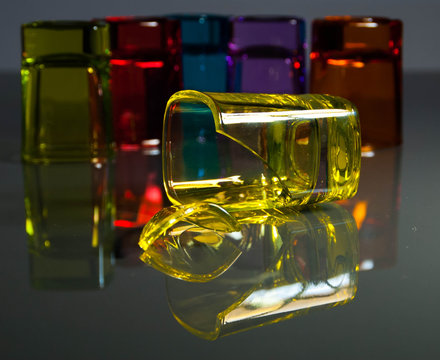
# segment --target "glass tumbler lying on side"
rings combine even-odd
[[[168,102],[164,120],[163,161],[165,189],[171,201],[176,204],[207,202],[218,204],[229,210],[239,210],[293,206],[344,199],[354,196],[357,190],[360,172],[360,136],[359,119],[355,107],[345,99],[324,95],[298,95],[203,93],[189,90],[175,93]],[[201,128],[193,130],[188,138],[183,130],[189,124]],[[192,150],[195,146],[200,150],[195,154]]]

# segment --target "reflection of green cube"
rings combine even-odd
[[[26,229],[29,240],[28,245],[30,256],[30,274],[32,286],[39,289],[80,289],[103,288],[112,276],[113,261],[112,200],[109,184],[109,167],[105,164],[77,164],[24,165],[25,202],[26,214]]]
[[[108,26],[100,23],[76,22],[35,22],[22,26],[23,53],[22,62],[23,132],[23,143],[22,156],[24,160],[33,162],[50,161],[82,160],[106,156],[110,139],[110,128],[108,92]]]

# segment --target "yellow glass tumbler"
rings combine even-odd
[[[360,130],[358,114],[353,104],[342,98],[325,95],[303,95],[208,93],[187,90],[175,93],[168,102],[164,118],[163,159],[164,183],[169,198],[175,205],[202,202],[215,203],[230,211],[241,210],[277,208],[346,199],[355,195],[358,187],[360,172]]]

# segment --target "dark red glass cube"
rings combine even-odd
[[[162,135],[163,114],[168,98],[182,87],[180,26],[178,21],[164,18],[109,17],[105,20],[110,24],[111,44],[111,83],[114,129],[114,137],[118,147],[158,146]]]

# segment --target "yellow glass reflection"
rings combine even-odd
[[[354,298],[357,287],[357,274],[359,267],[358,241],[356,223],[349,213],[337,204],[315,206],[298,211],[292,208],[274,210],[226,213],[215,204],[194,205],[166,208],[152,219],[142,234],[140,244],[144,251],[142,259],[157,269],[171,276],[167,278],[167,289],[170,308],[178,322],[195,335],[212,340],[218,337],[291,318],[308,312],[310,308],[329,307],[344,304]],[[216,225],[210,229],[210,220]]]

